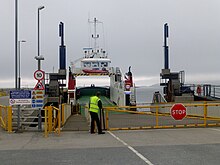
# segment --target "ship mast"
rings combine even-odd
[[[93,23],[94,25],[94,34],[92,34],[92,38],[94,39],[94,53],[97,54],[97,39],[99,38],[99,34],[97,34],[97,24],[99,23],[103,23],[99,21],[98,22],[97,18],[94,18],[94,21],[90,21],[89,19],[89,23]]]

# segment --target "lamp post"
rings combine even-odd
[[[18,62],[19,60],[18,65],[18,90],[20,90],[21,86],[21,43],[27,42],[24,40],[19,40],[18,43],[18,54],[19,52],[18,57]]]
[[[44,6],[40,6],[39,8],[38,6],[38,16],[37,14],[38,24],[37,22],[38,29],[37,27],[38,32],[37,33],[38,37],[37,42],[38,40],[38,47],[37,52],[38,50],[37,56],[35,58],[38,62],[38,70],[42,69],[41,68],[41,60],[44,60],[43,56],[40,55],[40,11],[45,8]]]
[[[18,76],[17,80],[18,84],[17,85],[17,89],[20,90],[21,88],[21,76],[20,72],[21,64],[21,43],[23,42],[27,42],[24,40],[19,40],[18,43],[18,64],[17,62],[18,70]],[[17,131],[15,132],[20,132],[20,105],[18,105],[18,111],[17,116],[18,114],[17,125]]]
[[[17,49],[18,45],[17,47],[18,41],[18,0],[15,0],[15,88],[17,91],[18,85],[18,81],[17,83],[18,78],[17,63],[18,63],[17,60]]]
[[[44,6],[40,6],[39,8],[38,6],[37,21],[37,27],[38,25],[37,29],[38,43],[37,56],[35,56],[35,58],[38,62],[38,70],[42,69],[41,68],[41,60],[44,60],[44,58],[41,54],[40,56],[40,11],[45,8]],[[42,129],[42,119],[41,112],[41,108],[39,108],[38,119],[38,130],[41,131]]]

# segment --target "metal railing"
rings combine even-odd
[[[125,130],[138,129],[161,128],[175,128],[198,127],[220,126],[220,103],[210,102],[204,102],[202,103],[187,104],[183,105],[187,108],[187,116],[183,120],[177,121],[179,120],[174,120],[170,113],[170,110],[174,103],[170,104],[166,104],[158,105],[157,104],[149,106],[119,107],[105,107],[104,110],[105,114],[104,119],[105,125],[105,129],[110,130]],[[141,111],[133,111],[128,109],[144,109]]]
[[[44,110],[45,112],[45,126],[44,131],[45,137],[48,137],[48,134],[52,132],[54,132],[58,134],[59,135],[60,135],[61,121],[62,117],[61,116],[61,110],[55,107],[51,106],[47,106],[47,108],[46,106]]]
[[[188,87],[193,91],[194,91],[194,94],[197,95],[205,97],[207,97],[220,98],[220,85],[203,84],[202,84],[187,84],[189,85],[184,85]],[[198,94],[198,87],[200,88],[200,92]]]
[[[18,115],[18,108],[15,106],[13,106],[12,109],[13,114],[12,115],[12,123],[13,129],[19,129],[20,131],[24,131],[26,130],[31,131],[38,130],[38,116],[42,111],[41,109],[40,112],[38,108],[32,108],[29,106],[20,106],[20,111]],[[18,119],[19,121],[19,127],[18,124]],[[43,121],[43,116],[42,119]]]
[[[51,106],[48,106],[43,109],[44,113],[44,117],[42,117],[42,120],[45,121],[41,123],[44,124],[44,131],[45,137],[48,137],[48,134],[54,132],[60,136],[61,124],[64,124],[65,120],[64,106],[63,104],[61,109]],[[16,125],[17,123],[16,119],[17,121],[16,109],[13,110],[15,112],[13,112],[12,111],[12,106],[6,106],[0,105],[0,126],[5,130],[9,132],[12,132],[13,130],[13,125]],[[27,117],[21,116],[21,124],[33,125],[37,125],[35,126],[37,129],[38,122],[32,121],[27,121],[27,119],[31,119],[31,120],[39,118],[36,116],[25,116]],[[14,117],[13,114],[14,113]]]
[[[9,132],[12,132],[12,107],[10,106],[6,106],[0,105],[0,126],[5,130]]]

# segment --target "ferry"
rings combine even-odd
[[[88,23],[93,24],[94,28],[94,32],[92,35],[93,43],[93,47],[89,47],[83,48],[84,53],[83,57],[73,62],[71,62],[71,66],[69,68],[69,75],[68,88],[69,100],[74,104],[80,104],[80,105],[88,103],[90,97],[97,91],[101,92],[102,97],[101,99],[104,103],[104,105],[110,105],[127,106],[136,105],[136,96],[135,85],[133,82],[131,67],[129,67],[129,71],[127,73],[123,74],[122,70],[118,67],[111,67],[111,61],[106,51],[97,44],[97,40],[101,37],[97,33],[97,27],[100,22],[96,18]],[[78,86],[76,79],[80,76],[89,77],[94,76],[103,77],[107,77],[111,80],[109,86],[97,86],[96,84],[92,84],[86,87],[82,87]]]

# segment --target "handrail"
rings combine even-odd
[[[58,134],[59,135],[60,135],[61,121],[61,110],[58,108],[52,106],[48,106],[44,108],[45,112],[45,129],[44,134],[45,132],[45,137],[48,137],[48,133],[54,132]]]
[[[194,94],[197,95],[205,97],[209,96],[215,98],[220,98],[220,85],[203,84],[186,84],[183,86],[186,86],[190,87],[191,90],[194,91]],[[199,94],[197,90],[198,86],[201,90]]]

